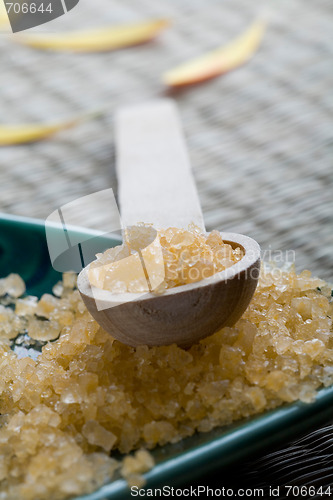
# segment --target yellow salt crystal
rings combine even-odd
[[[29,319],[28,324],[28,332],[30,337],[35,340],[44,341],[48,341],[56,339],[59,336],[61,328],[59,324],[55,321],[51,321],[45,320],[46,321],[39,320],[33,317]]]
[[[308,297],[295,297],[294,299],[293,297],[291,304],[302,317],[304,321],[312,317],[312,302],[310,298]]]
[[[65,272],[67,273],[63,273],[62,277],[63,281],[63,287],[67,289],[73,289],[76,287],[77,281],[77,274],[74,272]]]
[[[24,330],[24,324],[22,319],[18,316],[8,307],[0,305],[0,339],[12,339],[16,338],[18,334]]]
[[[61,297],[64,291],[63,281],[59,281],[53,286],[52,291],[52,293],[57,297]]]
[[[20,316],[23,316],[32,315],[36,313],[37,303],[37,297],[29,296],[23,299],[17,299],[15,307],[15,313]]]
[[[35,312],[38,315],[46,318],[50,318],[51,313],[56,309],[58,308],[59,303],[57,299],[57,298],[50,294],[44,294],[39,301]]]
[[[91,420],[86,422],[82,428],[82,433],[89,443],[89,444],[101,447],[106,451],[109,452],[112,448],[116,442],[117,438],[113,433],[108,431],[102,426],[95,421]]]
[[[246,390],[246,395],[256,411],[260,411],[264,409],[267,403],[266,396],[265,398],[264,392],[261,388],[257,387],[251,387]]]
[[[155,464],[154,460],[152,456],[148,451],[144,449],[140,449],[135,452],[134,455],[129,455],[124,458],[122,462],[122,466],[120,470],[121,475],[125,478],[130,486],[136,486],[142,488],[146,483],[145,479],[142,474],[153,468]]]
[[[45,405],[42,404],[38,405],[29,412],[25,419],[25,425],[38,427],[43,426],[57,427],[61,424],[61,419],[59,415],[48,407]]]
[[[146,482],[145,478],[140,474],[129,474],[126,478],[127,483],[130,488],[134,486],[135,486],[138,488],[142,488],[145,486]]]
[[[317,339],[313,339],[305,342],[304,345],[303,352],[307,354],[312,358],[310,359],[315,359],[322,354],[325,350],[325,345],[321,340]]]
[[[149,291],[149,288],[139,254],[135,254],[113,263],[107,264],[97,267],[90,266],[88,273],[90,283],[96,287],[108,289],[112,290],[115,287],[119,286],[120,283],[125,285],[127,289],[130,288],[131,282],[137,281],[138,283],[142,283],[145,289],[143,290],[139,287],[139,291]]]
[[[153,421],[144,425],[143,431],[143,435],[145,440],[150,446],[158,444],[164,444],[170,440],[175,435],[175,430],[172,424],[166,421]]]
[[[130,478],[132,484],[137,480],[142,484],[144,484],[144,480],[141,475],[143,473],[149,470],[154,467],[155,463],[153,457],[148,451],[144,449],[140,449],[135,452],[134,455],[129,455],[124,458],[122,462],[121,475],[126,478]]]
[[[271,390],[277,392],[283,388],[290,380],[290,377],[285,373],[280,370],[274,370],[268,374],[265,381],[265,387],[266,387]]]
[[[23,295],[26,289],[25,284],[23,280],[19,275],[15,274],[9,274],[6,278],[0,279],[0,296],[7,294],[13,298],[17,298]]]
[[[8,476],[8,467],[6,461],[6,457],[0,457],[0,481],[1,481],[5,480]]]
[[[84,398],[84,394],[79,385],[74,383],[69,386],[65,388],[64,389],[61,393],[60,401],[63,403],[67,404],[71,404],[80,403],[82,402]]]

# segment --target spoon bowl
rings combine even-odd
[[[181,347],[185,348],[212,334],[224,326],[232,326],[241,316],[249,304],[257,285],[260,266],[260,246],[252,239],[243,235],[232,233],[220,233],[224,242],[230,244],[233,248],[240,247],[244,254],[241,260],[227,269],[201,281],[168,289],[163,294],[147,293],[143,295],[134,293],[116,294],[91,286],[88,279],[88,268],[83,269],[78,278],[78,287],[84,302],[89,311],[99,324],[116,339],[131,346],[146,345],[167,345],[175,343]],[[104,307],[98,308],[97,303]]]
[[[232,233],[221,233],[223,241],[234,247],[240,247],[244,256],[235,264],[221,272],[197,282],[168,289],[162,294],[150,293],[140,294],[126,293],[121,295],[90,286],[87,267],[81,272],[78,279],[78,288],[89,311],[99,324],[115,338],[128,345],[166,345],[174,343],[185,348],[227,325],[231,326],[238,320],[247,307],[257,285],[260,262],[260,249],[258,244],[249,237]],[[115,116],[115,130],[117,157],[118,193],[123,227],[133,226],[141,222],[151,223],[158,229],[173,227],[186,229],[193,223],[204,235],[206,232],[201,207],[182,131],[181,122],[174,102],[168,98],[123,108]]]

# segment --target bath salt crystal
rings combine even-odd
[[[129,475],[125,477],[127,483],[130,488],[135,486],[135,487],[139,488],[143,488],[145,486],[146,482],[145,478],[140,474],[129,474]]]
[[[145,449],[140,449],[135,452],[134,455],[129,455],[124,458],[122,463],[121,474],[125,477],[132,474],[139,474],[146,472],[152,468],[155,464],[153,456]]]
[[[63,481],[61,485],[61,490],[64,494],[72,496],[80,493],[80,487],[76,479],[67,479]]]
[[[64,289],[63,283],[61,280],[54,285],[52,289],[52,293],[57,297],[61,297],[63,293]]]
[[[20,316],[26,316],[35,314],[37,307],[38,298],[34,296],[29,296],[27,297],[22,299],[18,299],[16,302],[15,307],[15,313]]]
[[[91,420],[83,425],[82,430],[83,435],[91,445],[95,445],[101,447],[106,451],[109,452],[115,443],[117,439],[113,433],[108,431],[102,426],[95,421]]]
[[[325,345],[321,340],[317,339],[313,339],[305,342],[304,347],[304,352],[309,355],[311,359],[315,359],[321,355],[325,350]]]
[[[0,339],[13,339],[17,337],[19,333],[21,333],[24,329],[24,320],[17,316],[11,308],[0,305]]]
[[[20,297],[25,293],[26,289],[25,283],[19,275],[11,273],[6,278],[0,279],[0,296],[3,296],[7,294],[11,297],[16,298]]]
[[[75,288],[77,284],[77,274],[74,272],[65,272],[67,273],[63,273],[62,277],[63,281],[63,287],[66,289],[71,289],[71,290]]]
[[[56,412],[52,410],[48,407],[42,404],[40,404],[31,410],[25,418],[25,424],[31,426],[49,426],[53,428],[59,427],[61,420],[60,416]]]
[[[155,463],[153,456],[145,449],[139,449],[132,455],[128,455],[123,459],[121,468],[120,473],[126,480],[130,487],[135,486],[141,488],[145,485],[146,481],[142,474],[148,471],[154,467]]]
[[[28,320],[28,333],[31,338],[35,340],[42,341],[48,341],[53,340],[59,337],[60,332],[61,328],[59,324],[55,321],[44,320],[39,320],[33,317]]]
[[[36,314],[43,317],[48,318],[50,318],[51,314],[56,310],[58,309],[58,302],[57,298],[50,294],[45,293],[41,298],[38,303],[36,310]]]

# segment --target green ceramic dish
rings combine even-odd
[[[210,433],[198,434],[179,443],[155,449],[153,453],[157,465],[145,475],[148,487],[183,486],[197,480],[202,475],[235,463],[248,457],[252,454],[288,440],[316,425],[320,425],[332,417],[333,387],[319,390],[316,402],[310,404],[294,403],[224,428],[216,429]],[[40,296],[43,293],[51,291],[52,287],[60,278],[60,274],[52,269],[48,254],[43,221],[0,214],[0,276],[5,276],[11,272],[19,273],[26,281],[28,293]],[[93,494],[75,499],[78,500],[98,500],[115,499],[120,500],[130,498],[130,492],[124,480],[117,479]],[[114,239],[112,244],[118,244],[118,240]],[[62,230],[59,228],[54,228],[55,232]]]

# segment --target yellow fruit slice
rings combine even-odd
[[[161,19],[159,20],[153,20],[130,25],[124,25],[116,27],[111,27],[87,31],[66,33],[50,34],[37,34],[21,35],[14,37],[17,41],[35,48],[49,50],[58,50],[78,52],[88,52],[114,50],[146,42],[152,39],[170,23],[166,20]]]
[[[257,21],[246,31],[236,39],[227,45],[207,54],[179,66],[164,74],[163,79],[164,83],[171,87],[179,87],[198,83],[210,79],[237,67],[249,60],[253,55],[259,46],[265,30],[266,24],[262,21]]]
[[[69,121],[55,124],[45,125],[34,124],[14,125],[0,125],[0,146],[5,146],[21,144],[35,142],[46,138],[60,131],[71,127],[83,120],[81,119],[77,119]]]
[[[4,6],[1,1],[0,4],[0,27],[9,23],[7,12],[4,7]]]

